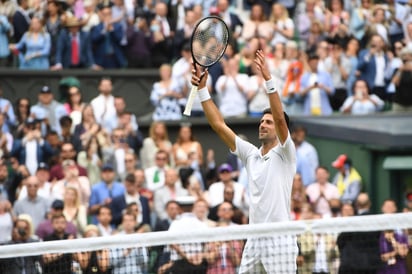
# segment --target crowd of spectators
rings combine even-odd
[[[17,66],[22,69],[55,70],[74,68],[104,69],[109,68],[160,68],[160,81],[154,84],[151,99],[156,109],[153,118],[157,120],[180,119],[179,106],[184,105],[190,85],[190,36],[197,21],[205,15],[221,16],[230,28],[231,40],[223,59],[210,69],[210,91],[215,95],[221,111],[225,117],[240,117],[258,115],[267,103],[262,87],[262,81],[256,76],[253,61],[254,52],[261,47],[264,51],[272,73],[276,80],[286,110],[292,115],[328,115],[334,112],[361,114],[375,113],[384,110],[411,111],[412,100],[407,88],[411,78],[412,47],[411,40],[412,21],[410,4],[402,0],[374,1],[331,0],[327,1],[313,0],[271,2],[258,0],[240,2],[225,0],[201,1],[115,1],[79,0],[17,1],[7,0],[0,3],[1,40],[0,65],[4,67]],[[194,108],[194,115],[202,115],[199,102]],[[236,13],[240,8],[244,9],[240,17]]]

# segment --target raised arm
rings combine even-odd
[[[256,57],[254,61],[257,67],[257,69],[262,75],[266,82],[267,91],[269,99],[272,115],[275,123],[275,127],[277,135],[281,144],[284,144],[288,136],[288,128],[283,109],[281,101],[274,82],[267,66],[265,62],[265,58],[264,54],[262,50],[258,50],[256,53]]]
[[[212,128],[229,148],[231,151],[235,151],[236,149],[235,139],[236,135],[226,124],[221,113],[219,111],[213,100],[211,100],[210,94],[206,86],[208,74],[207,70],[202,71],[197,65],[193,63],[192,77],[191,84],[198,86],[198,93],[204,112],[209,124]]]

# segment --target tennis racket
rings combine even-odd
[[[208,68],[218,62],[224,54],[229,40],[229,31],[227,25],[220,17],[214,16],[209,16],[200,20],[195,27],[191,37],[191,53],[194,62],[204,68]],[[197,86],[193,86],[190,92],[183,114],[190,117],[193,104],[193,102],[197,92]]]

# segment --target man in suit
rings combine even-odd
[[[61,30],[57,41],[56,60],[56,64],[51,68],[56,70],[60,69],[75,68],[97,68],[94,64],[92,52],[90,39],[88,33],[84,32],[80,30],[81,22],[77,18],[73,17],[68,17],[65,24],[66,28]]]
[[[148,199],[146,197],[139,195],[136,185],[136,181],[135,177],[133,173],[127,175],[124,182],[125,190],[126,190],[124,194],[113,198],[111,204],[111,208],[113,216],[112,220],[112,224],[116,226],[120,225],[122,220],[122,216],[124,209],[126,209],[127,205],[134,202],[138,205],[139,209],[139,217],[138,215],[139,223],[147,224],[150,225],[150,211]]]
[[[369,231],[367,232],[345,232],[340,234],[337,239],[337,243],[339,250],[341,263],[339,269],[339,274],[375,274],[381,265],[379,243],[380,231]],[[371,203],[367,193],[360,193],[357,198],[356,203],[357,215],[369,215]]]
[[[106,69],[109,68],[122,68],[126,66],[127,62],[120,44],[124,35],[123,34],[124,31],[120,23],[113,23],[112,16],[112,11],[110,5],[103,5],[99,7],[99,11],[100,23],[92,28],[90,32],[90,36],[91,42],[93,46],[93,51],[95,64]]]
[[[20,40],[24,34],[29,28],[30,23],[31,19],[29,15],[29,1],[27,0],[18,0],[17,2],[19,6],[13,16],[12,23],[13,21],[13,31],[14,29],[13,36],[14,40],[17,44]]]

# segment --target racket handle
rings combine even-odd
[[[197,95],[197,91],[198,87],[196,86],[192,86],[188,99],[186,104],[185,109],[183,113],[186,116],[190,116],[194,100],[196,95]]]

